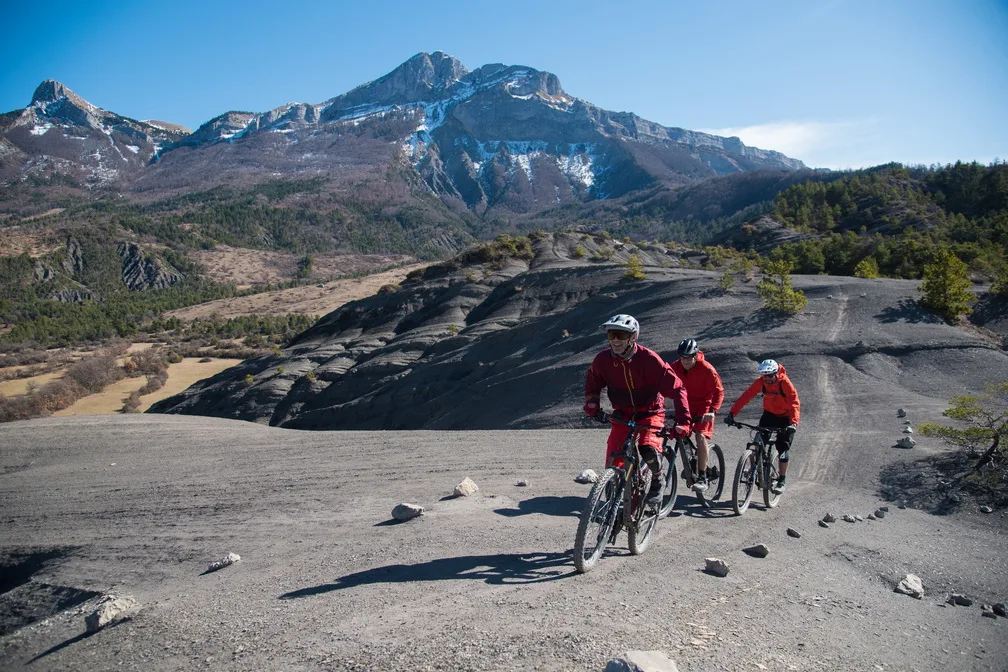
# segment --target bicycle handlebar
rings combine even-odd
[[[730,423],[737,428],[747,428],[763,432],[772,433],[776,433],[781,431],[785,428],[775,427],[767,427],[754,425],[737,421]]]
[[[602,423],[613,421],[633,429],[652,430],[656,431],[658,436],[663,438],[668,437],[672,438],[672,434],[670,434],[671,427],[667,425],[660,426],[656,426],[645,424],[641,424],[635,421],[626,421],[612,414],[600,410],[593,418]]]

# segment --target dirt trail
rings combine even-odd
[[[586,488],[571,477],[599,461],[606,430],[419,432],[299,432],[240,422],[196,417],[135,415],[53,419],[0,425],[0,557],[32,580],[6,593],[0,610],[14,620],[35,609],[46,620],[0,636],[0,669],[130,669],[156,672],[181,669],[442,670],[602,670],[607,660],[629,649],[662,650],[684,670],[1001,670],[1008,654],[1003,622],[981,617],[979,604],[1006,600],[1008,575],[990,569],[1008,554],[1005,516],[942,518],[893,506],[884,520],[819,528],[815,522],[827,511],[867,515],[882,503],[870,489],[822,484],[789,490],[779,507],[768,511],[758,502],[740,517],[726,503],[704,511],[685,495],[643,556],[628,555],[625,534],[589,575],[574,574],[570,553]],[[96,602],[86,590],[133,595],[144,608],[133,620],[87,637],[83,617]],[[893,584],[909,571],[923,577],[928,594],[920,601],[893,592]],[[425,515],[404,525],[391,522],[390,510],[403,500],[425,506]],[[724,557],[731,570],[725,579],[703,573],[705,557]],[[452,487],[468,475],[480,486],[473,497],[450,499]],[[948,592],[964,592],[977,600],[973,607],[941,607]],[[230,552],[240,554],[239,564],[205,575],[206,565]],[[761,541],[771,548],[768,559],[749,558],[741,549]],[[76,596],[75,606],[45,609],[57,595]],[[803,533],[797,540],[784,533],[789,526]]]

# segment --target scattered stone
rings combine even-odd
[[[972,606],[973,600],[964,594],[953,593],[949,595],[947,602],[954,605],[961,606]]]
[[[528,481],[524,480],[519,480],[515,483],[516,487],[526,487],[529,485]]]
[[[769,553],[769,549],[764,543],[760,543],[743,549],[744,552],[749,555],[754,557],[765,558]]]
[[[889,511],[889,507],[887,506],[880,506],[878,509],[878,511],[880,511],[884,513],[888,513]]]
[[[902,500],[897,504],[897,508],[902,509],[906,509],[907,506],[906,501]]]
[[[852,523],[857,522],[855,518],[849,514],[844,514],[842,518],[843,520],[847,522]]]
[[[855,515],[854,517],[856,521],[861,522],[865,521],[863,517],[859,515]]]
[[[949,502],[953,504],[957,504],[961,503],[961,499],[959,495],[957,494],[953,494],[949,496]]]
[[[831,513],[827,513],[823,518],[822,521],[827,523],[831,523],[836,522],[836,518]]]
[[[921,578],[913,574],[907,574],[898,584],[893,591],[895,592],[907,595],[921,600],[924,594],[924,590]]]
[[[907,436],[897,441],[895,445],[901,448],[910,449],[915,446],[915,441],[911,437]]]
[[[897,417],[900,418],[904,418],[906,417],[906,413],[904,409],[903,408],[899,408],[897,412]]]
[[[993,609],[994,613],[1002,617],[1008,617],[1008,608],[1006,608],[1006,604],[1002,602],[993,604]]]
[[[596,482],[598,480],[598,476],[594,470],[590,469],[586,469],[574,478],[575,482],[583,484],[588,484]]]
[[[468,477],[467,477],[455,486],[453,493],[453,497],[465,497],[473,494],[479,490],[478,485]]]
[[[867,516],[867,520],[876,520],[876,516],[874,514],[870,514]]]
[[[881,519],[885,517],[886,512],[879,508],[874,512],[874,516],[878,519]]]
[[[821,520],[819,521],[818,522],[819,526],[824,528],[828,528],[831,526],[825,520]]]
[[[99,602],[95,611],[85,617],[86,630],[91,634],[109,625],[130,617],[138,610],[138,604],[134,597],[128,596],[119,597],[114,595],[106,595]]]
[[[721,577],[727,576],[729,569],[727,563],[723,560],[719,558],[706,558],[705,561],[706,564],[705,571],[710,574]]]
[[[904,435],[905,434],[912,434],[914,433],[913,428],[909,425],[907,425],[903,430]]]
[[[983,611],[981,616],[993,619],[997,619],[998,616],[992,611]]]
[[[660,651],[646,651],[632,650],[627,652],[622,656],[609,660],[603,672],[678,672],[677,664]]]
[[[392,516],[395,520],[406,521],[421,516],[424,512],[424,507],[408,503],[399,503],[392,511]]]
[[[212,562],[207,568],[206,573],[214,572],[240,561],[240,556],[230,551],[227,555],[219,560]]]
[[[980,506],[980,510],[982,513],[989,514],[993,512],[993,508],[987,505]]]
[[[800,538],[802,534],[793,528],[787,528],[786,532],[788,536],[792,537],[793,538]]]

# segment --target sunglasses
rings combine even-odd
[[[608,331],[607,336],[610,341],[615,340],[627,340],[633,335],[628,332]]]

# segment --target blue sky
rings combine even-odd
[[[455,0],[292,3],[175,0],[171,2],[17,2],[3,10],[0,36],[0,112],[26,107],[41,80],[55,78],[94,104],[130,117],[174,122],[193,128],[228,110],[265,111],[291,101],[319,103],[383,75],[417,53],[441,50],[457,58],[469,69],[496,62],[525,65],[557,74],[566,92],[609,110],[629,111],[661,124],[741,137],[746,144],[778,150],[818,167],[855,168],[893,161],[921,164],[1008,159],[1008,0],[910,1],[903,0],[684,2],[661,0],[629,3],[553,0],[489,3]]]

